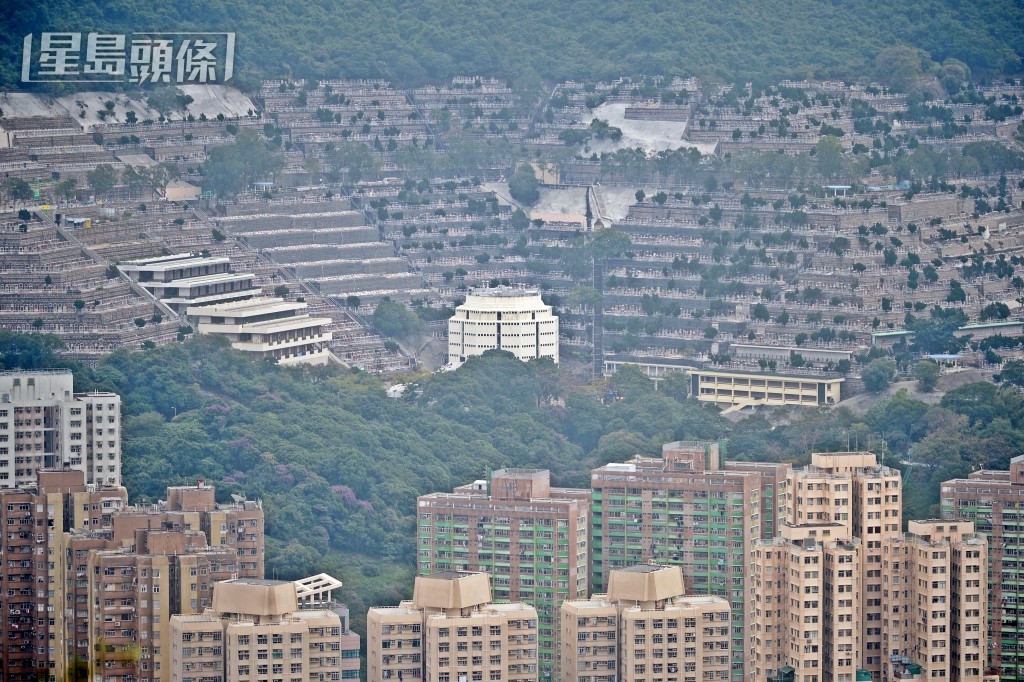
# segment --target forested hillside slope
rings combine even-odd
[[[464,0],[300,0],[253,3],[230,0],[157,0],[148,3],[119,0],[10,0],[0,5],[0,85],[17,83],[24,35],[45,31],[106,32],[181,31],[236,31],[241,85],[274,76],[349,78],[383,77],[404,84],[471,74],[493,75],[531,86],[543,80],[614,78],[622,74],[717,74],[725,78],[848,77],[871,75],[871,61],[882,49],[902,44],[922,49],[937,63],[951,57],[963,61],[978,75],[1019,71],[1024,47],[1024,4],[1010,0],[893,0],[889,2],[797,0],[740,0],[736,2],[606,2],[602,0],[471,2]]]

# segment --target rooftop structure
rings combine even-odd
[[[684,596],[682,575],[678,567],[640,564],[611,571],[609,594],[596,594],[585,600],[568,600],[561,606],[561,682],[645,682],[657,680],[682,680],[688,677],[701,680],[728,680],[730,676],[730,604],[723,598],[702,596]]]
[[[201,614],[170,617],[170,662],[168,679],[177,682],[203,675],[211,675],[224,682],[268,682],[286,674],[300,680],[341,679],[358,679],[360,638],[349,629],[348,608],[331,600],[303,602],[301,594],[306,585],[322,583],[340,586],[340,582],[325,575],[294,582],[256,579],[236,579],[219,582],[213,588],[213,607]]]
[[[385,680],[499,680],[511,682],[535,682],[538,678],[537,651],[537,612],[533,607],[519,603],[492,603],[487,574],[462,571],[446,571],[435,575],[417,577],[413,599],[392,607],[375,607],[370,609],[367,618],[367,662],[368,682],[381,682]]]

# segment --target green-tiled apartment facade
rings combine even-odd
[[[421,576],[452,570],[478,570],[490,573],[492,597],[495,602],[521,602],[534,606],[538,613],[538,648],[541,679],[557,678],[556,661],[560,647],[558,615],[562,602],[567,599],[582,599],[589,596],[588,561],[589,491],[550,488],[548,471],[510,469],[494,472],[489,488],[485,481],[458,488],[452,493],[436,493],[420,497],[418,503],[418,571]]]
[[[1024,682],[1024,455],[1012,458],[1010,471],[977,471],[967,478],[947,481],[941,487],[942,518],[974,520],[976,532],[989,540],[989,570],[988,637],[989,665],[1003,682]]]
[[[774,530],[780,490],[784,483],[788,465],[742,465],[722,469],[719,462],[719,446],[715,443],[671,443],[664,446],[662,459],[638,457],[624,464],[610,464],[592,471],[592,505],[591,576],[594,593],[607,589],[608,575],[612,570],[646,562],[681,566],[688,595],[716,595],[729,601],[732,609],[732,637],[731,641],[732,679],[742,680],[745,649],[744,627],[746,603],[744,585],[745,565],[751,543],[762,536],[762,523],[768,523]],[[771,508],[763,508],[766,492]]]

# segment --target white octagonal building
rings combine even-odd
[[[538,290],[509,287],[471,289],[465,302],[457,308],[448,323],[448,367],[455,368],[465,362],[468,357],[480,355],[490,349],[500,349],[510,352],[523,361],[547,356],[557,363],[559,359],[559,340],[558,317],[553,314],[552,307],[544,304]]]

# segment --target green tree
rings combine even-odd
[[[404,305],[393,301],[385,296],[377,305],[372,318],[373,329],[382,335],[402,340],[414,338],[421,331],[421,322],[418,316],[412,312]]]
[[[238,133],[233,142],[212,148],[208,154],[208,158],[203,164],[203,174],[210,189],[221,195],[235,195],[253,183],[259,181],[269,181],[284,167],[284,156],[280,151],[272,150],[252,129],[243,129]]]
[[[892,358],[882,357],[871,361],[861,372],[861,378],[864,383],[866,390],[873,393],[877,393],[886,389],[890,384],[894,378],[896,373],[896,363]]]
[[[345,141],[338,144],[333,150],[328,152],[327,160],[338,174],[343,170],[347,173],[347,180],[353,184],[362,180],[373,180],[378,178],[381,170],[381,162],[373,153],[369,146],[363,143]]]
[[[609,387],[619,395],[623,397],[630,398],[654,392],[654,382],[637,365],[629,364],[624,364],[619,366],[609,380]]]
[[[906,92],[923,76],[925,63],[930,63],[930,59],[919,49],[905,45],[900,45],[880,50],[874,61],[875,75],[878,80],[898,90]]]
[[[681,371],[673,370],[664,375],[658,383],[658,391],[666,396],[670,397],[678,402],[682,402],[688,398],[691,384],[689,374]]]
[[[938,382],[940,375],[940,367],[936,362],[928,360],[921,360],[914,365],[914,374],[919,390],[930,393],[934,390]]]
[[[34,193],[28,182],[21,178],[13,177],[4,180],[0,190],[14,205],[16,209],[18,204],[33,199]]]
[[[93,170],[88,172],[86,177],[88,185],[98,196],[102,197],[111,191],[116,184],[118,178],[117,173],[111,164],[103,163],[96,166]]]
[[[1007,361],[1003,366],[997,379],[1004,384],[1010,384],[1024,389],[1024,361],[1015,359]]]
[[[513,199],[527,205],[534,205],[539,199],[539,184],[534,170],[532,165],[528,163],[524,163],[519,165],[515,172],[509,180],[509,191]]]
[[[819,172],[824,178],[833,179],[842,173],[844,164],[843,147],[839,139],[831,134],[819,139],[815,146],[815,156]]]
[[[66,200],[69,200],[75,196],[76,192],[77,180],[73,178],[67,178],[58,182],[54,189],[57,196]]]

